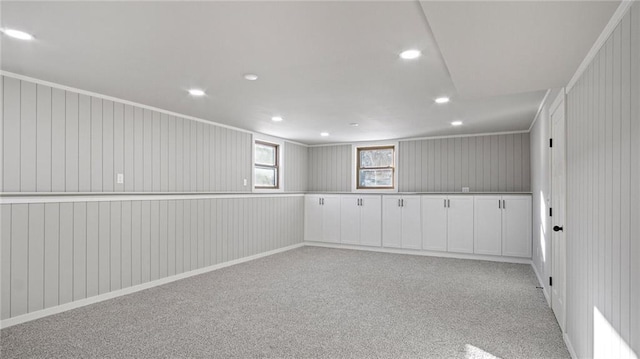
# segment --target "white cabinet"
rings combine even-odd
[[[449,252],[468,253],[473,253],[474,219],[474,198],[471,196],[450,196],[447,200],[447,228],[448,232],[447,241],[447,249]]]
[[[503,237],[502,244],[502,255],[507,256],[531,258],[532,252],[531,227],[532,217],[531,200],[531,196],[503,196],[503,210],[502,233]]]
[[[382,207],[383,212],[382,233],[382,242],[384,247],[388,247],[417,249],[421,249],[421,201],[419,196],[383,196]]]
[[[336,195],[307,195],[305,198],[305,241],[314,241],[336,243],[340,242],[340,196]]]
[[[475,206],[474,254],[483,254],[530,258],[531,254],[531,196],[504,195],[506,196],[475,196]]]
[[[346,195],[341,197],[340,204],[341,222],[340,233],[341,243],[377,246],[381,246],[381,196],[358,196]]]
[[[447,196],[437,196],[422,196],[422,249],[426,250],[443,251],[447,251]]]
[[[475,214],[474,223],[474,253],[479,254],[498,255],[502,255],[502,196],[476,196],[474,200],[474,210]]]

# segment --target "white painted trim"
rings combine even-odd
[[[223,268],[265,257],[298,248],[304,246],[304,242],[293,245],[230,261],[191,271],[171,276],[134,286],[87,298],[57,306],[29,313],[0,321],[0,329],[6,328],[12,326],[78,308],[126,295],[179,280],[206,273]]]
[[[480,137],[484,136],[503,135],[516,134],[529,133],[529,130],[520,130],[516,131],[493,132],[487,133],[467,134],[455,135],[432,136],[422,137],[418,137],[406,138],[392,139],[376,141],[375,142],[390,142],[394,141],[401,142],[421,140],[441,139],[454,138]],[[357,142],[353,142],[331,143],[326,144],[306,145],[310,148],[319,147],[336,146],[345,145],[360,146],[363,144],[370,143],[375,141],[355,141]]]
[[[561,90],[552,103],[550,107],[550,108],[549,114],[553,114],[558,107],[562,104],[563,104],[565,100],[566,94],[565,88],[562,88]]]
[[[399,157],[399,142],[394,140],[390,140],[388,141],[382,141],[360,142],[351,145],[351,172],[352,176],[351,187],[351,193],[374,194],[397,194],[399,187],[398,173]],[[394,150],[394,188],[390,189],[387,188],[383,189],[357,189],[357,183],[358,179],[357,168],[358,159],[357,156],[357,149],[361,147],[376,147],[378,146],[393,146]]]
[[[622,0],[620,4],[599,36],[581,63],[566,87],[566,93],[569,93],[589,65],[614,31],[626,13],[631,7],[635,0]]]
[[[537,121],[542,112],[542,110],[552,90],[548,89],[539,106],[536,115],[528,129],[529,134]]]
[[[252,137],[251,151],[251,190],[255,193],[283,193],[285,188],[284,171],[285,167],[284,154],[285,141],[276,137],[258,134],[254,134]],[[277,161],[278,165],[277,172],[278,180],[277,178],[278,188],[273,189],[263,188],[255,188],[255,144],[260,141],[276,145],[278,146],[277,155]]]
[[[567,334],[565,333],[563,333],[563,338],[569,352],[572,359],[578,359],[578,357],[575,351]]]
[[[544,296],[549,307],[551,307],[551,299],[549,295],[542,276],[540,274],[533,260],[531,265],[538,280],[541,287],[542,287]]]
[[[23,193],[16,193],[16,195],[6,196],[3,194],[0,198],[0,204],[48,203],[92,202],[131,201],[135,201],[148,200],[152,201],[161,200],[184,200],[207,199],[242,198],[257,198],[280,197],[303,197],[305,193],[264,193],[256,194],[252,193],[242,194],[209,194],[205,193],[193,194],[151,193],[144,194],[118,193],[117,195],[100,193],[71,193],[51,195],[44,195],[40,193],[27,194]]]
[[[268,136],[268,135],[259,133],[244,129],[207,120],[183,114],[178,113],[163,109],[134,102],[85,90],[38,79],[31,77],[10,72],[4,70],[0,70],[0,75],[5,76],[46,86],[89,96],[133,106],[181,118],[229,129],[246,133]],[[283,138],[280,140],[285,140],[288,142],[307,147],[308,145]]]
[[[531,265],[532,263],[531,259],[527,258],[508,257],[485,255],[444,252],[422,250],[400,249],[396,248],[374,247],[367,246],[317,242],[305,241],[305,245],[310,246],[330,248],[345,249],[369,251],[384,253],[401,254],[447,258],[479,260],[508,263],[525,264]]]

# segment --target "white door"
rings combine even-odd
[[[565,223],[566,163],[565,150],[566,146],[565,139],[565,111],[564,100],[553,112],[551,116],[553,145],[551,149],[552,201],[552,230],[551,234],[552,248],[552,282],[551,291],[552,307],[561,328],[564,332],[565,312],[566,245],[564,227]]]
[[[340,242],[340,196],[328,196],[324,195],[322,198],[322,223],[323,241],[334,243]]]
[[[493,255],[502,255],[502,242],[503,238],[502,229],[502,196],[474,196],[474,253],[478,254]]]
[[[384,247],[391,247],[400,248],[402,244],[402,217],[401,196],[383,196],[382,205],[382,209],[383,213],[382,218],[382,242]]]
[[[447,216],[448,242],[447,247],[449,252],[468,253],[473,253],[474,219],[473,221],[474,211],[474,206],[473,197],[469,196],[450,196],[448,200],[448,212]]]
[[[381,246],[381,219],[382,215],[381,202],[381,196],[361,196],[360,217],[360,244],[364,245],[377,246]]]
[[[354,196],[341,196],[340,202],[341,204],[340,210],[341,214],[341,220],[340,233],[341,243],[352,244],[360,244],[361,209],[360,204],[360,197]]]
[[[305,220],[304,224],[305,232],[305,241],[322,241],[322,224],[323,220],[322,215],[321,196],[313,195],[307,195],[305,198]]]
[[[422,247],[424,250],[445,251],[447,250],[447,196],[422,196]]]
[[[421,235],[421,200],[420,196],[406,196],[401,199],[402,217],[402,248],[413,249],[421,249],[422,236]]]
[[[502,245],[502,255],[516,257],[531,258],[532,249],[531,230],[531,223],[532,219],[531,210],[531,196],[503,196],[503,209],[502,232],[503,236]]]

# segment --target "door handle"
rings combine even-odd
[[[555,232],[562,231],[563,231],[563,227],[561,226],[557,226],[557,225],[553,227],[553,229]]]
[[[505,209],[506,209],[506,202],[504,199],[502,202],[502,208]]]
[[[450,208],[450,199],[447,199],[447,207]]]
[[[501,200],[498,200],[499,205],[499,209],[503,208],[502,207],[501,204]]]
[[[324,201],[325,202],[323,197],[321,200],[321,204],[324,205]]]
[[[401,205],[400,202],[401,204],[401,200],[399,199],[398,199],[398,207],[402,206]]]
[[[404,199],[401,199],[401,207],[404,207]]]
[[[323,199],[319,198],[319,203],[317,204],[322,205],[322,200]]]
[[[448,207],[447,206],[447,199],[442,200],[444,201],[444,208]]]

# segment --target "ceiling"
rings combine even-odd
[[[20,29],[35,34],[35,41],[25,42],[1,36],[3,70],[136,102],[224,124],[310,144],[526,130],[535,116],[546,89],[565,85],[615,9],[613,5],[601,6],[584,5],[598,22],[578,21],[581,31],[570,32],[566,38],[577,37],[582,45],[565,49],[549,45],[555,52],[522,66],[499,67],[531,53],[539,54],[541,43],[555,40],[543,29],[568,21],[555,17],[548,19],[534,11],[535,19],[519,13],[518,21],[526,24],[526,33],[534,42],[522,37],[518,48],[502,49],[506,36],[472,15],[471,8],[494,7],[482,12],[493,23],[516,12],[508,2],[437,4],[408,1],[376,2],[4,2],[0,4],[3,27]],[[496,37],[480,41],[506,57],[491,55],[498,67],[486,69],[485,47],[471,43],[481,32]],[[423,56],[414,60],[402,60],[397,54],[408,48],[421,49]],[[205,89],[206,97],[189,97],[187,90],[193,87]],[[450,95],[451,103],[435,105],[434,98]],[[257,82],[243,79],[245,72],[259,75]],[[464,126],[452,127],[450,121],[463,120]],[[282,116],[284,121],[276,123],[271,121],[271,116]],[[540,74],[538,66],[552,72]],[[319,137],[322,131],[331,133],[329,137]],[[456,19],[470,19],[465,32],[466,23]],[[446,22],[458,23],[458,30]],[[537,6],[527,3],[527,11]],[[592,14],[596,6],[600,16]]]
[[[538,90],[544,88],[558,88],[567,85],[579,65],[619,5],[620,1],[603,1],[421,1],[421,5],[430,25],[460,97],[465,98],[490,97]]]

